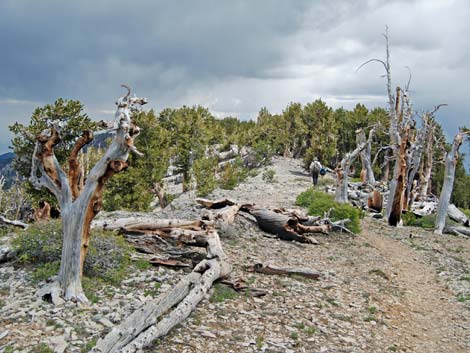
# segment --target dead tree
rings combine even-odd
[[[443,230],[445,226],[446,217],[451,196],[452,193],[455,175],[455,171],[459,156],[459,149],[463,141],[464,136],[470,132],[465,130],[460,130],[458,134],[454,138],[453,143],[451,149],[447,154],[445,164],[445,169],[444,180],[440,195],[435,224],[435,234],[442,234]]]
[[[63,243],[60,270],[56,282],[50,288],[60,288],[61,294],[65,300],[72,300],[80,302],[88,302],[83,291],[81,281],[84,260],[88,249],[91,221],[101,209],[103,188],[107,180],[127,167],[126,161],[130,151],[138,153],[134,145],[134,139],[139,133],[139,128],[132,123],[131,118],[132,110],[146,103],[145,99],[130,96],[130,89],[125,86],[128,90],[127,95],[118,99],[114,129],[115,135],[111,144],[105,154],[96,164],[90,172],[82,189],[80,179],[80,164],[77,156],[79,151],[94,138],[91,131],[85,131],[77,141],[68,160],[69,167],[68,174],[63,170],[54,154],[54,148],[61,140],[59,126],[52,126],[38,135],[32,159],[32,167],[30,179],[33,186],[37,188],[46,187],[57,199],[61,210],[63,233]]]
[[[360,153],[362,168],[361,172],[361,176],[363,175],[365,176],[360,178],[362,182],[366,182],[370,184],[374,184],[376,182],[372,166],[371,151],[372,141],[366,141],[366,136],[365,132],[362,128],[361,130],[357,135],[357,146],[363,143],[367,143],[365,147]]]
[[[378,62],[382,64],[386,72],[388,104],[389,108],[390,122],[389,134],[391,142],[392,158],[395,161],[393,171],[393,176],[389,186],[389,198],[386,215],[388,219],[392,208],[392,202],[389,201],[395,196],[398,182],[398,178],[400,170],[399,166],[400,162],[398,159],[401,143],[399,116],[402,111],[392,92],[391,70],[389,45],[388,26],[386,26],[386,31],[383,35],[386,43],[386,57],[385,61],[380,59],[374,58],[367,61],[359,66],[358,70],[370,62]],[[397,87],[397,94],[401,90]]]
[[[405,134],[399,137],[401,141],[395,165],[397,168],[396,173],[393,174],[397,176],[393,180],[395,183],[393,194],[391,187],[387,206],[390,206],[390,212],[388,216],[388,221],[389,225],[396,226],[401,220],[401,214],[404,207],[405,196],[407,177],[407,154],[409,146],[408,141],[411,127],[409,124],[405,130]]]
[[[409,209],[417,197],[419,197],[420,189],[419,191],[420,184],[415,182],[415,177],[421,167],[420,182],[423,182],[425,191],[426,193],[428,190],[428,185],[431,174],[432,166],[432,149],[434,137],[435,123],[433,115],[441,106],[445,106],[447,104],[440,104],[434,108],[432,112],[427,112],[422,115],[422,126],[416,134],[416,138],[413,142],[410,148],[410,154],[408,155],[407,186],[406,193],[407,209]],[[426,155],[426,161],[430,162],[425,169],[424,166],[425,163],[421,163],[424,150]]]
[[[348,182],[351,166],[361,151],[365,149],[371,142],[375,132],[375,127],[370,130],[369,135],[367,140],[359,144],[358,145],[355,150],[347,154],[342,160],[339,168],[336,168],[337,180],[337,186],[335,198],[335,201],[341,203],[348,203]],[[362,130],[359,130],[355,133],[360,134]]]

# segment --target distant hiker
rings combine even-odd
[[[323,175],[325,174],[325,171],[320,162],[315,158],[310,165],[310,171],[312,178],[313,185],[316,186],[318,182],[318,177],[320,174]],[[322,172],[323,170],[323,174]]]

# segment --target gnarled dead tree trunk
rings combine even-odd
[[[373,138],[375,132],[376,126],[370,130],[369,135],[367,141],[364,141],[357,146],[355,150],[347,154],[342,160],[340,164],[340,168],[336,168],[337,178],[337,186],[335,198],[335,201],[341,203],[348,203],[348,182],[350,170],[351,166],[361,151],[365,149],[371,142]],[[362,130],[359,130],[355,133],[360,134]]]
[[[459,149],[463,141],[464,136],[470,132],[461,130],[454,138],[451,150],[447,154],[445,164],[445,169],[444,180],[440,195],[435,224],[435,234],[442,234],[445,224],[446,217],[449,204],[453,188],[456,167],[459,156]]]
[[[408,135],[410,127],[407,127],[407,130],[405,134],[401,139],[400,150],[399,148],[398,159],[395,164],[398,168],[397,175],[395,181],[395,189],[393,195],[391,189],[389,195],[390,213],[388,217],[388,223],[393,226],[395,226],[400,222],[401,218],[401,214],[403,209],[405,196],[406,185],[407,177],[406,179],[407,163]]]
[[[131,122],[131,110],[147,102],[144,98],[130,97],[130,88],[128,94],[117,101],[118,106],[115,117],[115,136],[107,151],[90,172],[82,189],[81,185],[80,164],[77,156],[82,147],[93,139],[93,134],[88,130],[78,139],[69,159],[69,166],[68,175],[61,167],[54,154],[54,148],[60,141],[60,129],[54,126],[44,131],[38,136],[32,160],[32,167],[30,180],[34,187],[38,188],[45,187],[57,198],[61,211],[63,232],[63,243],[60,270],[58,277],[58,282],[64,299],[82,302],[88,302],[82,288],[81,279],[83,264],[87,251],[89,239],[91,221],[100,210],[102,203],[102,193],[105,182],[113,175],[125,169],[129,151],[138,152],[133,143],[134,138],[138,135],[140,129]]]
[[[357,146],[363,143],[367,143],[365,147],[360,153],[362,168],[361,175],[364,175],[364,180],[361,179],[362,182],[366,182],[372,184],[376,182],[372,166],[371,151],[372,141],[366,141],[366,136],[365,131],[361,129],[361,130],[357,135]]]

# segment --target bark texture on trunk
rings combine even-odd
[[[78,154],[83,147],[93,139],[93,134],[89,131],[85,131],[77,141],[68,160],[69,168],[67,175],[59,164],[54,153],[54,148],[60,141],[60,126],[52,126],[38,135],[32,159],[32,168],[30,178],[32,185],[37,188],[46,187],[57,199],[61,209],[63,232],[63,242],[61,262],[58,280],[64,299],[82,302],[87,302],[81,283],[82,269],[88,246],[91,221],[101,208],[103,187],[108,179],[114,174],[123,170],[127,166],[126,161],[130,151],[140,155],[133,143],[135,138],[139,133],[139,128],[131,122],[131,110],[146,103],[145,99],[130,96],[130,89],[125,86],[128,90],[128,94],[118,100],[115,118],[114,139],[106,152],[89,173],[85,184],[83,184],[83,171]],[[54,283],[51,287],[58,287]]]
[[[373,170],[372,165],[371,153],[372,141],[366,141],[365,131],[361,130],[357,136],[358,141],[357,145],[362,145],[360,144],[366,143],[365,147],[360,154],[362,167],[361,174],[361,181],[373,184],[376,182]]]
[[[341,203],[348,203],[348,182],[350,170],[353,163],[357,157],[371,142],[373,138],[376,129],[375,127],[370,130],[369,135],[367,141],[359,143],[355,150],[347,154],[342,160],[340,164],[340,168],[336,168],[337,178],[337,186],[335,198],[335,201]],[[360,135],[363,130],[359,130],[355,132]],[[356,141],[360,142],[360,138]]]
[[[426,147],[424,152],[425,156],[422,167],[422,173],[420,173],[419,182],[419,187],[418,197],[421,201],[426,198],[430,191],[430,187],[429,187],[431,179],[431,175],[433,162],[433,144],[432,140],[428,139]]]
[[[390,213],[388,217],[388,221],[389,225],[396,226],[401,220],[401,215],[403,208],[404,204],[407,176],[406,177],[407,165],[408,135],[410,129],[409,125],[406,129],[405,135],[401,138],[401,142],[399,151],[398,155],[398,159],[395,164],[398,169],[396,176],[394,192],[392,194],[392,189],[390,189],[389,199],[390,209]]]
[[[436,218],[435,227],[435,234],[442,234],[445,224],[446,216],[447,214],[454,183],[455,174],[455,170],[459,156],[459,149],[462,143],[464,136],[469,132],[460,131],[454,138],[451,150],[447,154],[445,164],[445,169],[444,180],[440,195]]]

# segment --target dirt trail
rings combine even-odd
[[[362,236],[363,241],[367,241],[371,246],[379,251],[384,261],[388,263],[394,274],[393,280],[403,294],[400,301],[387,307],[386,314],[390,316],[392,324],[395,330],[391,332],[391,338],[399,337],[403,345],[408,347],[414,352],[468,352],[468,348],[462,347],[462,343],[455,339],[456,331],[455,321],[461,319],[461,309],[455,302],[455,295],[438,281],[434,267],[424,263],[415,250],[387,236],[382,235],[374,231],[372,226],[366,224]]]
[[[446,236],[440,237],[417,228],[390,228],[382,221],[365,218],[362,234],[354,238],[341,234],[315,237],[321,242],[316,246],[286,242],[268,238],[255,226],[238,224],[231,234],[222,235],[223,245],[234,268],[231,278],[242,278],[253,286],[268,291],[265,297],[252,299],[241,296],[218,303],[203,303],[189,320],[170,337],[156,345],[152,352],[177,352],[174,342],[186,341],[191,336],[192,349],[183,350],[189,352],[300,352],[384,352],[449,353],[470,352],[468,316],[470,312],[468,303],[459,303],[456,298],[460,292],[470,292],[470,281],[462,281],[470,272],[470,240]],[[234,190],[216,190],[210,198],[227,197],[240,202],[253,202],[267,206],[294,207],[296,196],[312,185],[310,179],[297,160],[277,158],[269,168],[275,172],[275,182],[269,183],[262,180],[262,174],[248,180]],[[317,282],[292,277],[272,276],[247,273],[244,266],[258,262],[290,267],[305,267],[323,272],[323,278]],[[200,336],[200,332],[213,334],[216,338],[211,340]]]

